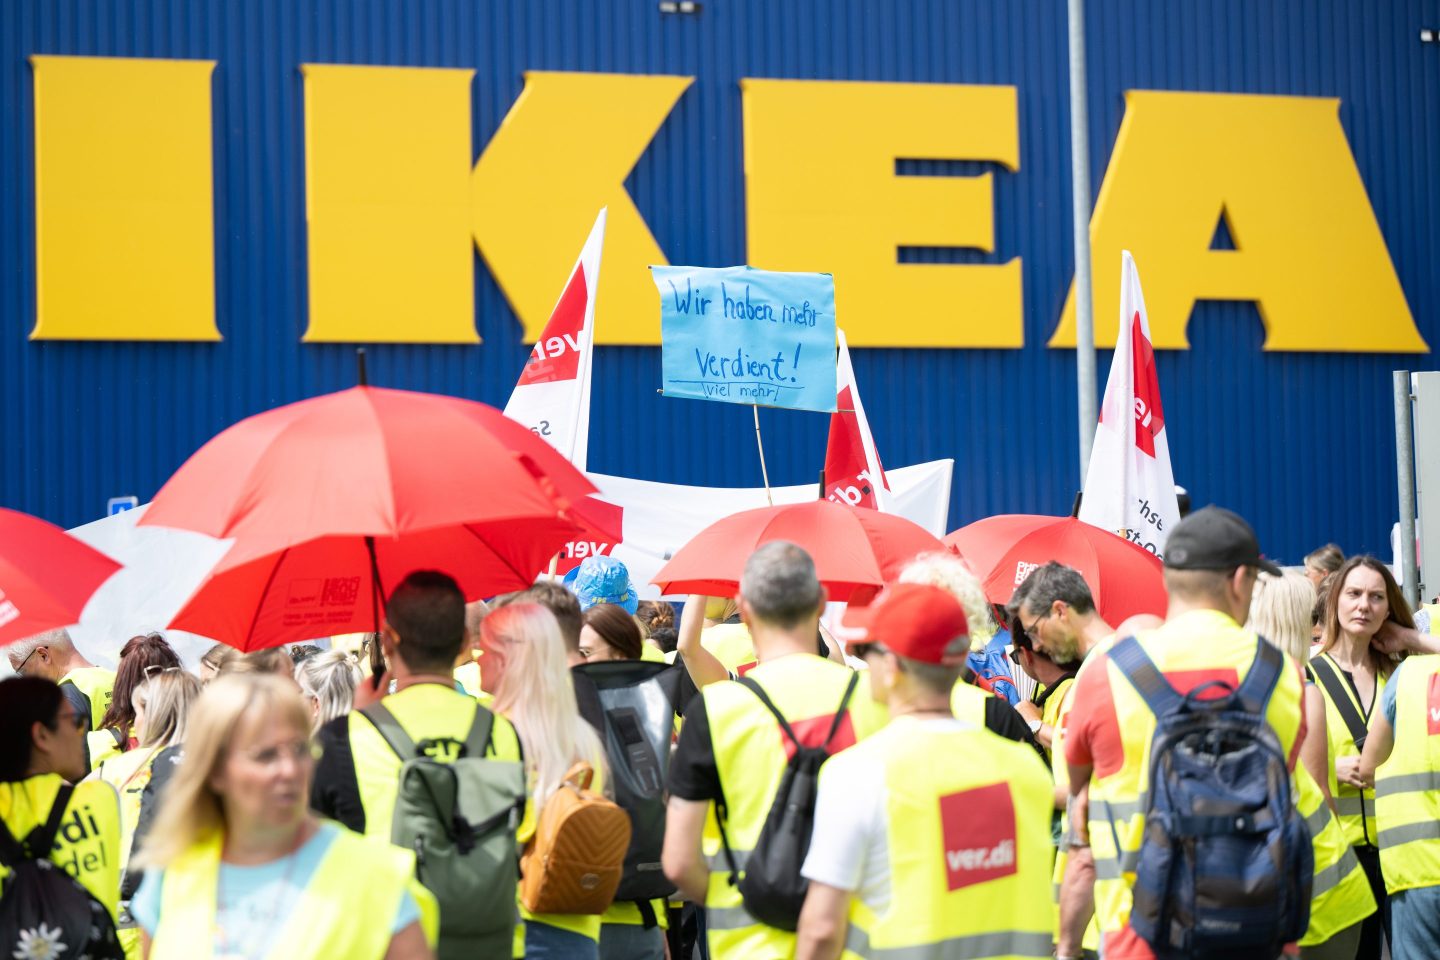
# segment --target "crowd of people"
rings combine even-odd
[[[89,663],[62,629],[6,648],[15,675],[0,682],[0,932],[16,960],[59,957],[688,959],[693,958],[1167,958],[1407,960],[1440,956],[1440,646],[1433,603],[1412,611],[1386,565],[1327,546],[1307,557],[1303,574],[1275,568],[1242,518],[1212,506],[1183,519],[1166,544],[1166,614],[1107,623],[1082,573],[1054,561],[1036,567],[1003,607],[989,603],[965,561],[951,553],[916,557],[874,601],[823,625],[828,598],[811,557],[794,543],[769,542],[749,557],[736,597],[641,602],[623,564],[603,555],[522,592],[469,603],[446,572],[414,571],[388,595],[380,633],[244,653],[217,644],[190,673],[161,634],[131,638],[112,672]]]

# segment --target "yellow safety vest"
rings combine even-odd
[[[1033,908],[1045,898],[1050,846],[1051,783],[1032,748],[980,730],[932,730],[910,717],[902,717],[855,748],[884,777],[891,900],[889,908],[879,917],[857,897],[852,897],[845,951],[846,958],[1045,958],[1053,955],[1049,917]]]
[[[385,697],[382,702],[416,744],[434,741],[432,757],[443,762],[454,759],[469,730],[478,707],[475,699],[438,684],[418,684]],[[398,790],[401,761],[372,723],[357,710],[348,715],[348,730],[359,795],[365,814],[365,835],[389,839]],[[491,738],[494,759],[516,762],[521,760],[519,741],[509,720],[496,715]],[[453,744],[453,752],[446,750]]]
[[[89,780],[76,785],[71,795],[50,859],[77,880],[116,918],[121,865],[119,804],[113,787],[101,781]],[[0,816],[14,837],[22,840],[36,827],[46,822],[63,781],[58,774],[43,774],[17,782],[0,782]],[[9,874],[9,870],[0,865],[0,880]]]
[[[1359,755],[1361,751],[1356,745],[1342,714],[1316,673],[1316,685],[1324,697],[1327,729],[1328,754],[1331,764],[1328,787],[1335,803],[1346,838],[1353,846],[1376,846],[1375,796],[1373,791],[1339,783],[1333,765],[1336,758]],[[1317,654],[1311,662],[1324,660],[1340,679],[1347,699],[1368,725],[1372,713],[1364,710],[1339,667],[1328,654]],[[1379,703],[1387,678],[1378,674],[1371,709]],[[1312,672],[1325,667],[1312,667]]]
[[[737,866],[741,871],[768,815],[787,762],[786,741],[772,714],[749,688],[730,680],[703,687],[713,751],[726,806],[725,829]],[[849,668],[810,654],[794,654],[758,664],[748,675],[757,681],[804,742],[824,737],[853,673]],[[710,954],[716,957],[766,959],[793,955],[796,934],[763,925],[745,910],[717,836],[713,804],[703,847],[711,871],[705,904]],[[863,677],[856,687],[833,746],[847,746],[878,731],[888,719],[884,709],[873,701]]]
[[[1074,684],[1072,680],[1047,700],[1047,708],[1051,701],[1058,700],[1054,721],[1051,726],[1054,731],[1051,752],[1051,770],[1054,784],[1063,791],[1068,792],[1070,782],[1068,767],[1064,755],[1063,739],[1066,722],[1073,702]],[[1055,861],[1052,876],[1052,899],[1056,939],[1058,943],[1060,916],[1060,895],[1068,860],[1068,849],[1063,843],[1055,852]],[[1082,937],[1082,949],[1098,952],[1100,945],[1100,937],[1096,918],[1093,911]],[[1068,815],[1061,813],[1061,838],[1069,836]]]
[[[986,702],[993,694],[961,679],[956,682],[952,688],[950,703],[952,713],[957,718],[982,729],[986,729],[985,714]]]
[[[141,809],[143,792],[151,777],[153,760],[162,747],[152,746],[121,754],[101,764],[95,771],[99,779],[111,785],[117,792],[120,803],[120,868],[122,875],[127,866]]]
[[[727,671],[733,674],[746,672],[756,664],[756,656],[748,626],[743,623],[721,623],[703,630],[701,636],[701,645],[720,661]]]
[[[1389,894],[1415,888],[1440,886],[1440,654],[1411,657],[1398,675],[1394,748],[1389,759],[1377,770],[1375,791],[1381,864]]]
[[[100,730],[104,717],[112,702],[115,672],[97,667],[86,667],[72,670],[60,679],[60,684],[72,684],[86,697],[90,705],[90,716],[89,729],[93,731]]]
[[[1375,912],[1376,904],[1366,876],[1347,839],[1340,821],[1325,802],[1321,788],[1303,765],[1297,765],[1294,776],[1297,811],[1305,821],[1311,837],[1314,863],[1314,872],[1309,927],[1299,942],[1301,947],[1318,945]]]
[[[430,893],[414,881],[414,854],[384,843],[366,839],[339,828],[301,896],[275,938],[272,956],[279,960],[325,960],[342,956],[348,960],[382,960],[392,939],[391,924],[406,889],[419,901],[427,941],[434,947],[439,912]],[[213,955],[218,871],[220,866],[221,836],[217,833],[188,850],[163,871],[160,921],[152,942],[149,960],[205,960]]]
[[[1092,773],[1089,807],[1089,837],[1095,865],[1095,909],[1099,928],[1106,937],[1123,931],[1129,921],[1135,872],[1144,833],[1145,794],[1149,780],[1149,752],[1157,720],[1133,685],[1107,655],[1088,657],[1079,675],[1094,669],[1106,670],[1124,758],[1119,770]],[[1255,660],[1257,636],[1222,612],[1196,609],[1171,619],[1162,628],[1137,634],[1142,647],[1162,673],[1192,673],[1233,670],[1241,682]],[[1288,755],[1300,731],[1302,686],[1298,672],[1288,665],[1281,673],[1265,715]]]

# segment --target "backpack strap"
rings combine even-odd
[[[118,727],[111,727],[107,729],[115,741],[116,747],[123,752],[128,751],[128,738]]]
[[[1131,636],[1117,643],[1110,649],[1108,656],[1135,688],[1153,714],[1158,718],[1181,706],[1185,701],[1158,669],[1135,637]]]
[[[403,728],[390,710],[382,702],[378,701],[360,711],[374,726],[391,749],[402,761],[415,757],[417,749],[415,742]],[[470,733],[474,733],[474,725]]]
[[[832,724],[822,745],[828,754],[830,745],[837,733],[848,708],[849,702],[858,683],[859,675],[858,671],[852,671],[851,677],[833,719]]]
[[[786,718],[773,703],[764,690],[754,679],[747,676],[740,676],[735,681],[753,692],[761,702],[775,718],[783,732],[797,750],[803,747],[794,733]]]
[[[482,758],[490,751],[494,724],[494,716],[493,712],[477,703],[475,716],[464,742],[464,756],[468,758]]]
[[[1238,688],[1235,695],[1247,711],[1263,717],[1284,668],[1284,656],[1278,648],[1258,635],[1256,654],[1248,672]]]
[[[11,869],[22,861],[44,859],[53,847],[74,788],[68,784],[62,784],[55,797],[46,822],[32,829],[22,842],[16,839],[5,822],[0,817],[0,862]]]
[[[1363,747],[1368,730],[1358,707],[1347,688],[1347,684],[1334,664],[1325,654],[1315,656],[1309,663],[1312,673],[1320,682],[1345,724],[1352,739],[1358,748]]]

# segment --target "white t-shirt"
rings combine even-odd
[[[816,802],[815,818],[810,848],[801,872],[806,879],[853,892],[874,914],[888,910],[891,894],[886,815],[887,793],[884,777],[863,755],[847,749],[829,759],[823,767]],[[974,726],[954,718],[935,717],[915,721],[922,730],[941,732],[972,730]]]

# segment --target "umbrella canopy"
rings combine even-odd
[[[1035,568],[1053,560],[1078,570],[1091,590],[1101,617],[1114,626],[1131,616],[1143,613],[1164,616],[1168,602],[1160,562],[1153,554],[1119,536],[1074,518],[1028,515],[1003,515],[980,520],[945,536],[945,542],[963,556],[982,581],[987,599],[996,604],[1007,604],[1017,585]]]
[[[860,601],[873,596],[884,584],[895,579],[903,565],[921,553],[944,550],[944,544],[925,529],[902,517],[824,500],[746,510],[717,521],[697,534],[663,566],[653,581],[664,594],[692,593],[726,597],[735,593],[746,562],[756,548],[770,541],[789,541],[805,549],[815,561],[818,575],[834,601]]]
[[[0,508],[0,646],[52,629],[67,627],[77,622],[86,603],[101,585],[120,568],[120,564],[71,536],[59,527],[27,514]]]
[[[469,600],[527,586],[557,550],[582,527],[571,507],[596,490],[587,479],[535,434],[487,406],[469,400],[361,386],[256,415],[224,431],[195,454],[157,494],[141,524],[180,527],[236,541],[171,623],[172,627],[211,636],[245,651],[339,633],[376,629],[378,602],[384,591],[415,569],[435,568],[454,576]]]

